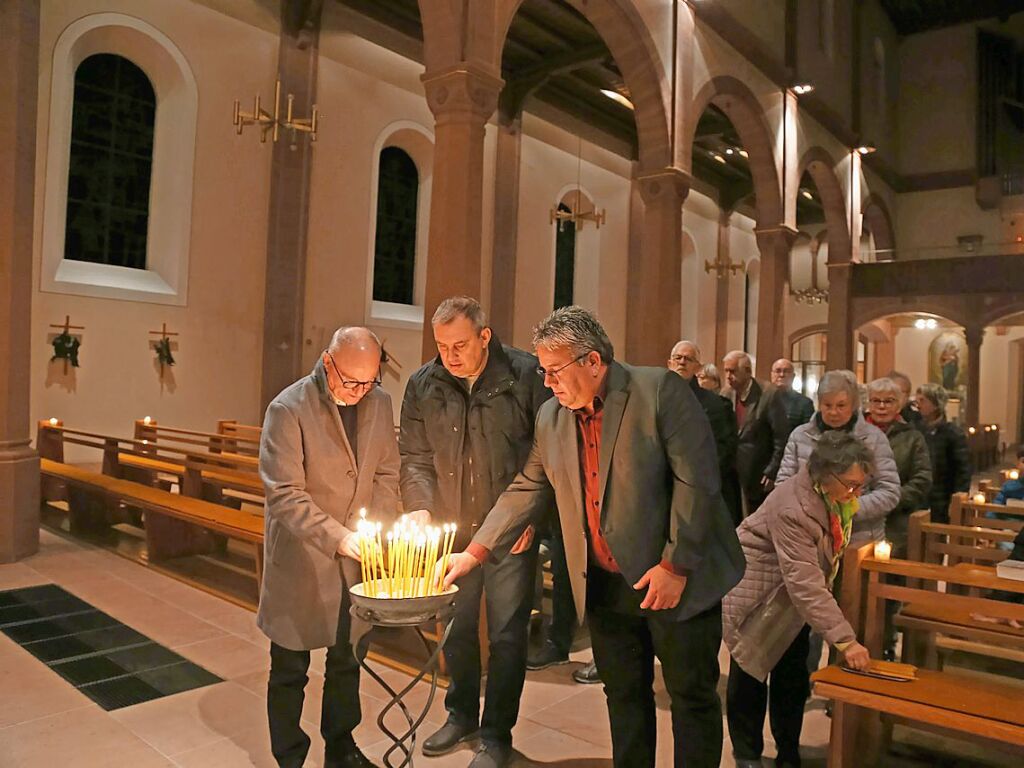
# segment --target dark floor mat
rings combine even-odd
[[[220,682],[221,679],[55,585],[0,591],[0,631],[48,666],[107,711]]]

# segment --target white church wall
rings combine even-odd
[[[260,379],[266,213],[268,207],[270,152],[251,130],[237,138],[231,125],[231,101],[259,92],[270,97],[276,65],[277,36],[195,4],[172,4],[150,0],[79,0],[73,3],[44,0],[41,9],[34,286],[31,331],[33,337],[30,408],[34,418],[62,417],[67,426],[118,435],[130,435],[134,418],[150,415],[162,423],[209,430],[223,417],[250,423],[260,420],[258,393]],[[187,304],[175,306],[53,293],[40,290],[40,245],[44,228],[64,223],[43,218],[52,62],[55,43],[64,29],[81,17],[98,12],[129,14],[162,32],[181,50],[198,84],[199,102],[195,148]],[[51,363],[50,324],[63,321],[68,314],[73,324],[82,326],[81,366],[64,377],[62,362]],[[180,336],[174,337],[177,365],[167,370],[162,384],[148,331],[160,329],[163,322]],[[98,461],[95,452],[68,450],[68,460]]]
[[[719,362],[713,360],[715,345],[715,326],[718,278],[714,272],[705,272],[705,261],[715,263],[718,251],[719,223],[720,214],[717,204],[710,198],[692,189],[683,206],[683,231],[693,242],[693,254],[684,254],[682,288],[682,326],[680,336],[696,342],[701,349],[705,362]]]

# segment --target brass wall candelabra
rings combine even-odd
[[[733,276],[745,271],[746,266],[744,262],[733,262],[730,260],[723,261],[716,257],[714,262],[705,259],[705,272],[710,273],[715,270],[717,278],[721,279]]]
[[[261,106],[260,94],[255,94],[252,113],[241,111],[239,99],[234,101],[233,114],[233,123],[239,136],[246,126],[253,125],[259,126],[261,143],[265,143],[269,134],[274,142],[278,141],[281,129],[292,131],[292,144],[294,144],[298,133],[308,133],[312,142],[316,141],[320,115],[316,104],[312,105],[310,118],[298,118],[294,116],[294,94],[287,94],[284,120],[281,116],[281,83],[279,78],[275,83],[273,111],[269,112]]]

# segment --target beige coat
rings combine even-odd
[[[814,490],[807,468],[803,467],[791,478],[778,485],[758,510],[741,524],[737,531],[747,564],[743,580],[723,599],[723,638],[734,660],[751,676],[764,681],[805,623],[832,645],[856,639],[854,630],[843,614],[829,588],[827,578],[831,571],[832,544],[828,513],[822,500]]]
[[[265,562],[257,624],[274,643],[292,650],[306,650],[334,645],[343,588],[361,581],[358,562],[336,556],[340,543],[353,532],[360,508],[366,507],[369,517],[389,526],[398,511],[399,460],[390,396],[378,387],[368,392],[358,406],[357,433],[358,464],[346,437],[337,407],[328,394],[323,363],[319,360],[312,373],[281,392],[267,408],[261,440],[259,469],[266,491]]]

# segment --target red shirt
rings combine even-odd
[[[603,421],[603,399],[596,397],[593,404],[593,414],[588,414],[582,410],[576,411],[579,461],[583,499],[588,536],[590,557],[592,562],[607,571],[619,574],[620,568],[616,562],[601,528],[601,507],[599,470],[601,430]]]

